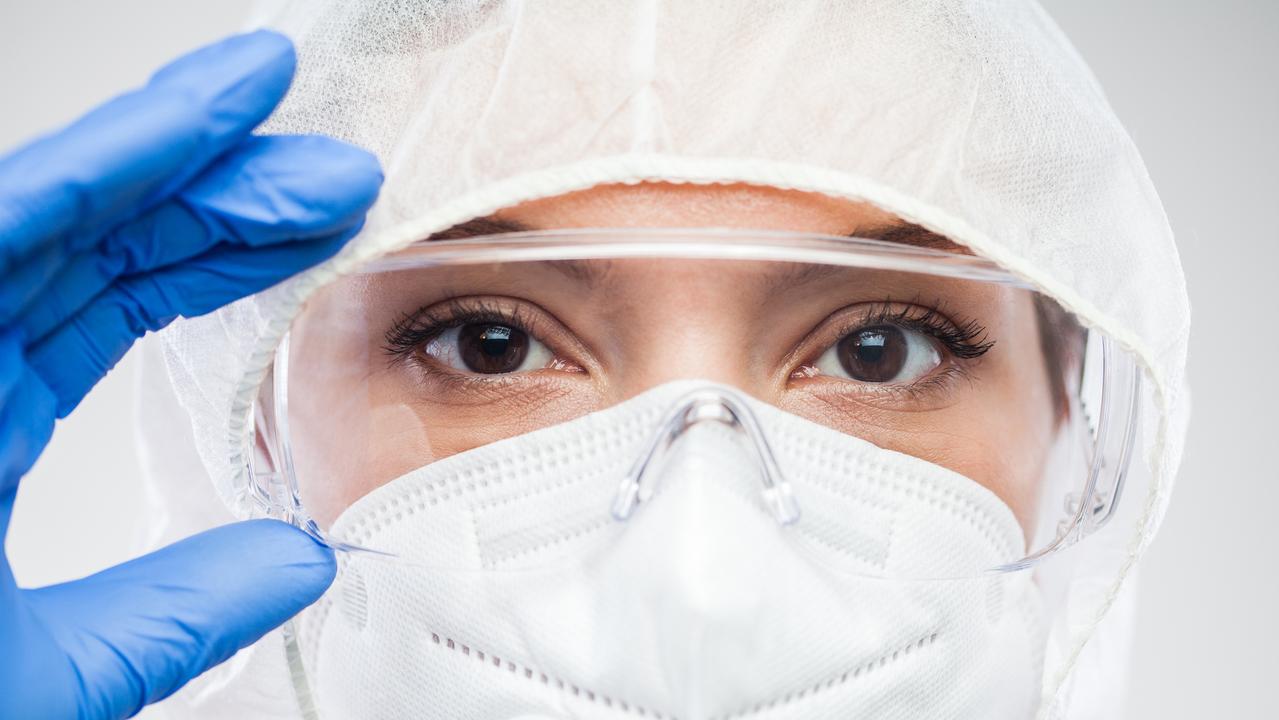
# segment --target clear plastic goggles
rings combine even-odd
[[[292,325],[258,403],[252,489],[265,508],[337,548],[377,553],[386,559],[448,568],[452,561],[385,539],[373,543],[344,534],[341,517],[348,507],[388,483],[444,459],[606,410],[673,381],[695,380],[635,427],[624,458],[609,458],[573,497],[593,497],[606,532],[622,533],[660,487],[662,460],[692,427],[711,425],[729,430],[758,472],[743,485],[782,532],[840,537],[863,533],[869,518],[836,509],[839,493],[864,493],[867,506],[884,506],[876,485],[844,464],[792,464],[793,448],[777,447],[771,418],[788,417],[789,435],[832,431],[943,469],[969,492],[994,496],[1016,519],[1023,535],[990,563],[931,562],[912,567],[849,566],[855,574],[965,577],[1024,568],[1102,528],[1121,498],[1139,398],[1136,365],[1113,341],[1084,327],[1056,302],[983,258],[879,241],[785,233],[690,230],[575,230],[416,243],[318,291]],[[926,522],[892,530],[927,533]]]

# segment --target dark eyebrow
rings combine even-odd
[[[458,240],[483,236],[527,232],[535,229],[517,222],[491,217],[481,217],[451,227],[427,237],[427,241],[446,240]],[[587,262],[576,260],[549,260],[539,263],[557,271],[574,280],[592,287],[599,283],[612,267],[611,262]]]
[[[427,241],[446,240],[460,240],[479,236],[525,232],[533,230],[531,227],[515,222],[490,216],[476,218],[435,233],[426,238]]]
[[[972,251],[942,235],[916,224],[904,222],[856,229],[849,237],[877,240],[954,253],[972,255]]]

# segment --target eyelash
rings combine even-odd
[[[987,328],[974,319],[952,320],[939,309],[945,304],[941,301],[935,302],[932,306],[922,307],[916,301],[898,309],[894,309],[895,303],[887,299],[869,308],[854,322],[845,323],[846,329],[841,332],[840,339],[856,328],[879,325],[895,325],[920,332],[940,342],[953,357],[962,360],[974,360],[984,355],[995,345],[995,341],[989,340]]]
[[[479,323],[495,323],[514,327],[534,336],[538,335],[534,318],[526,316],[519,305],[511,310],[494,305],[481,298],[466,299],[451,298],[442,303],[423,307],[411,313],[404,313],[386,333],[384,349],[394,362],[412,356],[419,347],[450,328]]]
[[[983,356],[995,345],[995,341],[989,340],[987,328],[975,320],[952,318],[942,311],[945,302],[939,300],[928,306],[923,306],[917,299],[905,304],[886,299],[867,308],[861,313],[843,320],[835,343],[859,328],[880,325],[894,325],[919,332],[939,342],[956,362],[949,363],[937,371],[908,384],[861,385],[854,395],[861,396],[870,393],[884,397],[915,401],[921,401],[947,391],[955,381],[971,379],[970,369],[967,364]],[[835,393],[822,396],[825,401],[837,406],[851,398],[844,391],[847,387],[840,382]],[[825,352],[832,343],[823,343],[820,352]]]

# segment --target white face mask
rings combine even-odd
[[[691,384],[684,382],[658,387],[611,409],[435,462],[382,486],[350,507],[333,527],[368,547],[395,550],[399,558],[346,553],[338,580],[328,594],[295,622],[306,674],[294,679],[318,717],[633,718],[872,717],[883,718],[1025,718],[1034,714],[1041,681],[1041,598],[1028,572],[933,581],[886,579],[882,575],[944,576],[945,568],[930,565],[938,556],[993,567],[1023,535],[1011,511],[987,489],[949,470],[836,432],[750,399],[745,401],[793,486],[802,517],[792,525],[780,525],[760,497],[760,471],[742,427],[709,420],[691,423],[648,477],[651,491],[624,523],[609,514],[619,478],[633,464],[664,413]]]

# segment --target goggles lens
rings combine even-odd
[[[349,542],[332,529],[346,508],[381,486],[440,460],[605,410],[671,381],[696,379],[730,387],[785,414],[951,471],[998,497],[1020,524],[1025,541],[994,567],[966,568],[965,574],[1013,568],[1086,535],[1113,510],[1131,433],[1136,380],[1132,362],[1053,301],[979,259],[863,241],[756,242],[577,237],[558,242],[545,238],[423,243],[332,284],[314,295],[293,325],[260,408],[257,469],[262,493],[315,533],[338,545]],[[786,468],[785,454],[771,454],[768,418],[736,418],[731,409],[720,421],[745,426],[764,466],[774,461],[777,482],[798,501],[796,518],[777,510],[779,521],[805,523],[805,487],[819,470]],[[716,412],[675,407],[638,432],[636,447],[650,452],[671,423],[715,419]],[[612,488],[627,482],[614,474],[592,480]],[[854,487],[866,477],[820,478]],[[646,461],[636,456],[622,464],[632,470]],[[367,548],[400,556],[403,548]]]

